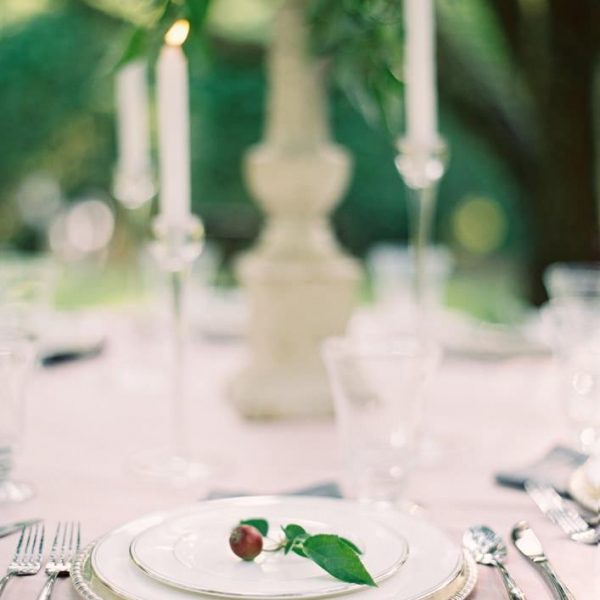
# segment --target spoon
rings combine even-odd
[[[476,562],[483,565],[495,567],[501,575],[510,600],[526,600],[526,597],[509,574],[503,563],[507,553],[506,546],[500,537],[489,527],[482,525],[477,525],[466,530],[463,536],[463,545],[472,555]]]

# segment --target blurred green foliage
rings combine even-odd
[[[110,191],[115,157],[113,68],[129,43],[156,49],[156,43],[137,28],[133,43],[131,19],[138,16],[138,25],[160,22],[163,28],[170,18],[161,15],[159,2],[144,0],[129,3],[106,0],[45,0],[45,8],[3,28],[0,44],[0,138],[4,141],[0,150],[0,241],[26,239],[13,202],[15,190],[26,175],[34,171],[46,171],[58,179],[68,200],[94,187]],[[204,218],[209,237],[219,242],[227,257],[236,253],[257,237],[262,220],[245,187],[241,169],[245,151],[261,138],[264,116],[265,92],[264,51],[268,28],[266,17],[226,22],[226,6],[236,5],[228,0],[212,0],[220,9],[209,15],[207,38],[193,38],[186,46],[190,64],[193,195],[194,210]],[[331,116],[335,139],[348,148],[354,159],[354,175],[346,197],[334,213],[334,224],[343,244],[355,254],[363,256],[373,244],[382,241],[397,242],[408,238],[404,187],[394,167],[393,133],[401,131],[401,85],[394,71],[398,56],[392,55],[398,43],[397,7],[390,13],[373,13],[369,28],[350,11],[344,24],[337,21],[334,32],[325,13],[337,10],[330,0],[322,0],[312,16],[314,26],[321,29],[321,40],[331,41],[317,49],[325,53],[340,44],[363,56],[360,77],[350,77],[350,64],[339,55],[331,92]],[[484,251],[509,259],[528,253],[527,226],[521,203],[521,190],[508,169],[479,137],[465,128],[452,110],[442,105],[441,127],[452,151],[451,166],[442,184],[435,237],[453,247],[464,265],[477,265],[483,259],[457,236],[456,213],[470,197],[489,199],[505,224],[496,246]],[[373,68],[375,58],[366,48],[388,48],[384,74]],[[243,0],[247,9],[253,3],[268,16],[273,12],[270,0]],[[196,22],[204,20],[201,0]],[[375,94],[355,86],[360,81]],[[358,27],[364,36],[355,36]]]

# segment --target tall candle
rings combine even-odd
[[[118,154],[118,171],[122,177],[135,179],[148,173],[150,169],[149,122],[148,92],[147,85],[147,63],[143,60],[136,60],[125,65],[117,74],[115,87],[117,111]]]
[[[437,106],[435,71],[435,17],[434,0],[404,0],[404,16],[406,37],[405,48],[406,111],[407,129],[407,137],[411,143],[422,145],[429,145],[437,140]]]
[[[188,69],[186,58],[181,47],[185,40],[189,31],[189,23],[183,19],[174,23],[165,36],[165,44],[161,50],[157,68],[159,145],[160,185],[160,212],[168,225],[181,225],[189,218],[191,197],[190,166],[190,147]]]

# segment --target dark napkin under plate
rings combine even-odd
[[[585,462],[587,456],[570,448],[563,446],[556,446],[540,459],[529,465],[515,470],[498,472],[495,478],[498,484],[523,490],[525,481],[533,480],[551,484],[561,495],[568,495],[568,484],[571,476],[575,470]]]

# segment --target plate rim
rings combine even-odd
[[[102,538],[98,538],[82,549],[76,556],[72,564],[71,581],[76,593],[84,600],[107,600],[93,589],[94,582],[85,575],[86,565],[98,579],[98,584],[104,587],[114,596],[114,600],[128,600],[127,595],[122,595],[111,587],[100,580],[94,572],[91,563],[91,556],[95,547]],[[466,600],[475,588],[478,578],[478,568],[470,554],[463,550],[462,555],[465,561],[461,570],[454,581],[464,574],[464,580],[460,588],[452,591],[450,595],[442,599],[436,596],[443,588],[427,596],[423,597],[419,600]]]
[[[159,518],[163,519],[183,515],[196,509],[199,503],[194,503],[170,510],[156,511],[143,515],[136,519],[125,521],[118,526],[110,530],[96,540],[90,552],[90,566],[101,583],[115,594],[126,600],[146,600],[119,587],[111,583],[95,568],[96,556],[99,547],[106,539],[133,524],[145,521],[149,522]],[[463,570],[465,561],[468,561],[470,557],[461,550],[460,545],[456,544],[459,554],[458,560],[450,575],[443,580],[440,584],[411,597],[405,600],[427,600],[435,594],[438,593],[458,578]],[[360,503],[350,499],[321,496],[308,496],[276,495],[238,496],[205,500],[201,503],[215,503],[235,500],[242,502],[258,499],[279,499],[283,497],[295,498],[316,499],[328,501],[350,503],[360,505]],[[422,517],[413,517],[422,520],[446,535],[438,526],[421,518]],[[164,585],[160,582],[156,581],[157,584]],[[361,588],[355,590],[360,593]]]
[[[136,566],[152,579],[171,587],[216,598],[238,600],[244,599],[251,600],[305,600],[334,597],[363,589],[360,585],[338,581],[335,587],[313,592],[269,593],[242,593],[217,591],[195,586],[189,586],[162,576],[142,562],[135,553],[134,547],[141,536],[168,523],[185,517],[186,513],[166,518],[161,522],[151,526],[135,535],[129,546],[129,556]],[[407,540],[395,527],[393,532],[403,546],[400,558],[375,578],[376,583],[382,582],[395,574],[407,561],[410,555],[410,546]],[[262,500],[268,502],[274,499],[279,502],[311,500],[342,500],[344,499],[313,496],[272,495],[270,496],[249,496],[240,498],[252,498],[257,504]],[[347,506],[358,508],[365,507],[358,502],[346,501]],[[385,527],[383,520],[372,518],[379,524]],[[240,497],[234,497],[220,500],[236,500]]]

